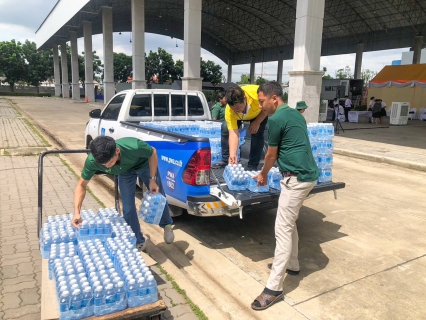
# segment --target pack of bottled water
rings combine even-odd
[[[76,244],[72,242],[64,243],[63,242],[58,244],[55,243],[51,245],[50,253],[48,263],[49,279],[53,279],[53,264],[56,259],[60,259],[62,260],[67,257],[73,258],[72,257],[78,254],[78,250]]]
[[[222,159],[222,152],[221,143],[221,139],[220,137],[218,138],[209,138],[210,142],[211,154],[211,165],[213,165],[221,161]]]
[[[72,257],[66,257],[62,259],[58,258],[53,261],[52,271],[56,290],[59,309],[60,319],[79,319],[91,316],[94,312],[92,288],[88,280],[81,260],[79,256],[76,255]]]
[[[135,248],[130,246],[119,239],[115,238],[113,239],[108,239],[106,243],[107,251],[114,261],[115,269],[119,271],[120,275],[124,280],[127,296],[127,302],[129,307],[135,307],[158,301],[158,291],[157,284],[151,272],[141,256]]]
[[[73,214],[62,214],[64,215],[49,216],[47,220],[44,224],[41,230],[40,235],[40,248],[41,254],[44,259],[48,259],[50,255],[51,244],[67,243],[72,242],[77,244],[77,236],[74,229],[71,225],[71,221]]]
[[[140,122],[140,126],[141,125],[151,128],[157,129],[168,132],[177,133],[185,135],[198,136],[199,134],[199,127],[201,122],[195,121],[156,121],[154,122]]]
[[[104,245],[98,238],[93,241],[89,240],[85,242],[79,243],[79,253],[85,269],[88,276],[89,282],[94,291],[93,294],[93,311],[95,315],[99,316],[123,310],[127,307],[127,294],[124,283],[119,271],[116,268]]]
[[[248,186],[249,182],[249,176],[244,170],[244,169],[241,164],[231,164],[226,166],[224,171],[223,173],[223,177],[229,189],[233,191],[239,191],[246,190]]]
[[[329,123],[312,123],[307,126],[309,141],[310,139],[311,149],[319,170],[318,184],[327,183],[332,182],[332,172],[334,143],[333,141],[334,135],[334,128],[333,124]]]
[[[263,186],[258,186],[258,181],[259,180],[255,179],[252,178],[260,173],[260,171],[249,171],[248,173],[249,177],[249,181],[248,190],[253,191],[251,192],[256,192],[260,193],[265,192],[269,192],[269,184],[267,183]]]
[[[112,238],[117,238],[125,240],[128,240],[134,247],[136,244],[136,236],[132,229],[131,228],[124,219],[124,218],[120,217],[120,219],[115,219],[111,222],[113,223],[112,230]]]
[[[99,218],[95,218],[88,220],[83,218],[82,223],[78,231],[78,242],[85,241],[95,239],[99,239],[103,241],[111,237],[112,232],[112,228],[111,221],[108,219]]]
[[[268,173],[268,183],[270,188],[278,190],[281,190],[281,186],[280,183],[283,177],[280,171],[277,167],[272,167]]]
[[[144,194],[142,203],[137,213],[140,218],[147,223],[159,225],[165,206],[167,202],[166,198],[160,193],[152,194],[148,191],[144,193]]]

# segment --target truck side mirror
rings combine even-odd
[[[90,117],[94,119],[100,119],[101,117],[101,109],[93,109],[95,110],[91,110],[89,114]]]

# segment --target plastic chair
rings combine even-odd
[[[416,108],[411,108],[409,112],[408,117],[409,120],[413,120],[417,118],[416,116],[417,110]]]
[[[426,122],[426,110],[425,108],[421,108],[419,112],[419,119],[423,121],[424,119]]]

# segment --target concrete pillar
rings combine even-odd
[[[115,92],[114,71],[113,60],[113,28],[112,11],[112,7],[102,7],[102,17],[103,39],[104,67],[104,77],[103,81],[104,87],[104,102],[105,104],[114,96]]]
[[[131,0],[132,29],[132,33],[133,37],[132,42],[132,58],[133,72],[132,89],[141,89],[146,88],[145,69],[145,9],[144,4],[145,0]]]
[[[283,57],[282,53],[280,53],[278,59],[277,76],[277,82],[281,84],[282,84],[283,65]]]
[[[255,83],[255,62],[254,57],[251,57],[250,68],[250,83],[253,84]]]
[[[202,0],[185,0],[184,5],[184,75],[182,78],[182,90],[202,90],[202,79],[200,76],[201,43],[201,16]]]
[[[70,31],[71,54],[71,58],[72,80],[72,99],[75,100],[80,100],[80,96],[79,75],[78,54],[77,33],[74,31]]]
[[[57,44],[53,44],[53,52],[54,70],[55,90],[55,96],[59,97],[61,94],[61,89],[60,72],[59,61],[58,50],[58,46]]]
[[[289,89],[289,99],[288,103],[290,107],[295,108],[297,101],[304,100],[309,107],[304,114],[307,123],[312,122],[318,122],[320,99],[323,72],[319,71],[320,65],[322,36],[324,13],[325,0],[297,0],[296,21],[294,50],[293,71],[289,71],[290,78]]]
[[[62,97],[65,98],[69,98],[69,85],[68,70],[67,53],[66,46],[66,42],[64,41],[62,42],[61,43],[61,59],[62,79]]]
[[[227,83],[231,83],[232,81],[232,59],[228,59],[228,63],[227,67],[228,65],[227,76]]]
[[[414,40],[414,44],[413,49],[414,49],[413,58],[413,64],[420,64],[421,57],[421,53],[423,42],[423,36],[415,36]]]
[[[83,21],[84,44],[85,60],[85,97],[88,102],[95,102],[94,87],[94,76],[93,63],[92,32],[92,22],[88,21]]]
[[[358,43],[357,46],[356,56],[355,60],[354,79],[361,79],[362,62],[364,46],[364,43]]]

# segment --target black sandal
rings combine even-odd
[[[278,301],[283,299],[284,297],[284,293],[279,294],[278,296],[270,295],[266,293],[262,292],[254,301],[251,305],[252,310],[264,310],[268,308]],[[258,307],[256,303],[257,301],[259,305],[260,304],[260,308],[259,306]]]

